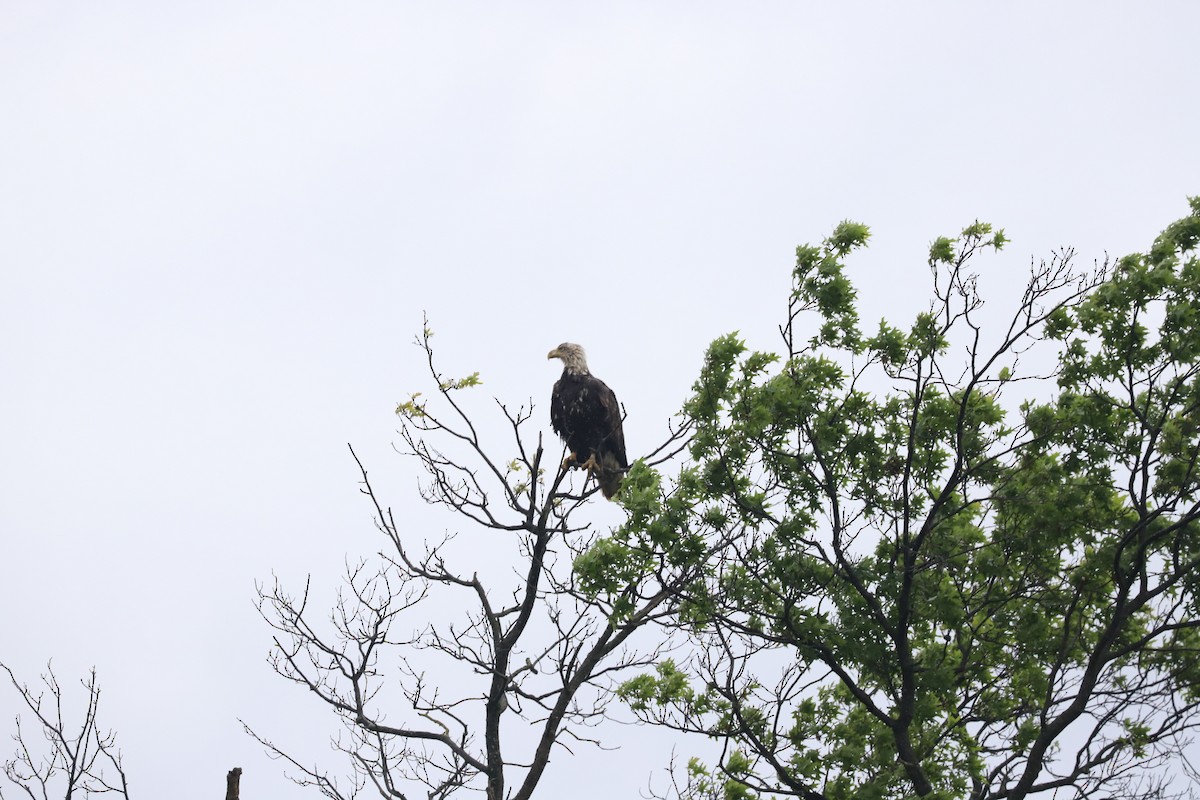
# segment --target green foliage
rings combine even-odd
[[[410,395],[408,400],[398,404],[395,413],[399,416],[412,420],[419,420],[428,417],[426,401],[422,399],[422,392],[417,392]],[[439,391],[444,394],[448,392],[481,385],[480,372],[476,372],[461,378],[439,378]],[[433,332],[426,327],[424,334],[426,340],[432,336]]]
[[[794,286],[792,298],[806,308],[815,308],[824,321],[818,336],[814,338],[814,344],[825,344],[856,349],[860,346],[860,336],[857,328],[858,316],[855,308],[856,292],[845,274],[842,259],[854,250],[865,245],[870,235],[867,226],[847,220],[839,225],[821,247],[801,246],[796,250],[796,266],[793,272]]]
[[[690,687],[687,674],[678,669],[673,660],[667,659],[656,666],[656,676],[641,675],[623,684],[618,690],[618,697],[626,701],[633,709],[643,711],[656,704],[673,703],[685,704],[695,712],[703,713],[713,709],[712,698],[705,694],[697,695]]]
[[[399,404],[396,409],[396,415],[412,419],[426,417],[425,401],[421,400],[422,392],[411,393],[409,400]]]
[[[1100,762],[1153,763],[1166,745],[1151,717],[1163,697],[1191,705],[1172,724],[1195,723],[1200,686],[1199,578],[1200,564],[1200,198],[1190,200],[1192,214],[1166,228],[1147,253],[1126,256],[1108,273],[1076,273],[1066,257],[1034,268],[1025,294],[992,349],[984,348],[970,263],[982,249],[1001,250],[1005,233],[981,221],[931,243],[928,260],[936,275],[934,308],[903,322],[881,321],[876,335],[863,338],[844,259],[869,240],[866,226],[843,221],[821,245],[797,247],[785,355],[752,350],[734,333],[713,341],[684,412],[693,429],[689,462],[673,481],[637,464],[627,478],[627,523],[575,565],[589,590],[615,592],[638,572],[666,564],[696,575],[681,601],[684,620],[708,658],[686,669],[671,662],[622,686],[621,696],[645,718],[733,740],[721,772],[733,786],[785,785],[831,798],[981,797],[1001,783],[1022,797],[1060,749],[1075,745],[1058,737],[1070,724],[1093,725]],[[1058,368],[1041,384],[1020,371],[1020,358],[1034,348],[1054,348]],[[777,683],[750,678],[762,658],[784,669]],[[1079,787],[1115,780],[1100,767],[1075,779]],[[801,346],[792,337],[792,326],[807,320],[818,333]],[[691,775],[717,785],[705,767]]]
[[[681,796],[690,800],[753,800],[759,796],[734,776],[723,780],[714,777],[711,771],[697,759],[689,759],[687,767],[687,783]],[[728,775],[747,774],[750,768],[750,762],[742,752],[736,751],[730,755],[724,770]]]
[[[931,244],[929,252],[929,262],[931,266],[939,265],[951,265],[964,262],[972,256],[978,248],[989,247],[997,251],[1001,250],[1008,241],[1003,229],[994,230],[990,224],[977,221],[962,230],[959,238],[939,237]]]
[[[481,385],[480,373],[477,371],[463,378],[449,379],[443,379],[438,387],[444,391],[454,390]]]

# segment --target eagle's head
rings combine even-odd
[[[573,374],[589,374],[584,349],[578,344],[564,342],[548,353],[547,359],[558,358],[563,361],[566,372]]]

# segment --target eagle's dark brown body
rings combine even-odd
[[[614,392],[602,381],[588,372],[580,346],[564,343],[548,356],[562,358],[565,365],[564,372],[553,388],[551,402],[551,420],[554,431],[562,437],[572,454],[575,465],[589,467],[607,499],[615,495],[628,468],[620,407]]]

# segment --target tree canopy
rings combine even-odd
[[[933,301],[910,322],[883,320],[873,333],[864,332],[846,262],[870,237],[865,225],[844,221],[820,246],[799,246],[779,352],[751,351],[735,333],[714,341],[682,414],[691,430],[690,459],[670,476],[636,463],[621,494],[629,520],[576,564],[583,581],[596,594],[617,592],[627,576],[664,567],[700,575],[681,589],[675,625],[692,637],[694,651],[624,683],[619,693],[643,719],[725,742],[718,765],[692,762],[683,795],[736,797],[779,794],[808,798],[983,798],[1160,796],[1187,764],[1179,757],[1200,705],[1200,569],[1200,436],[1200,198],[1193,198],[1190,215],[1167,227],[1147,251],[1082,270],[1072,250],[1032,265],[1016,307],[1002,317],[984,304],[973,268],[982,251],[1002,249],[1005,233],[981,222],[929,246]]]

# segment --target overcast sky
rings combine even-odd
[[[1085,260],[1142,249],[1200,193],[1199,6],[1193,2],[1117,3],[521,3],[0,3],[0,659],[31,681],[50,657],[66,684],[95,664],[104,689],[103,718],[118,732],[138,798],[218,797],[227,768],[242,765],[244,798],[305,797],[240,729],[238,716],[327,760],[312,698],[272,676],[265,659],[271,636],[253,609],[254,583],[279,577],[334,588],[343,563],[380,547],[345,444],[352,442],[418,540],[455,524],[420,507],[413,464],[394,454],[396,402],[423,385],[418,352],[410,344],[427,311],[447,373],[482,372],[479,414],[495,414],[487,398],[539,403],[537,422],[548,431],[546,398],[559,370],[544,355],[562,340],[579,341],[626,406],[632,456],[661,441],[713,337],[738,329],[757,347],[774,347],[796,244],[818,241],[846,217],[871,225],[872,247],[850,262],[871,321],[886,313],[903,322],[926,303],[928,242],[981,218],[1006,228],[1012,245],[986,263],[996,286],[1059,246],[1074,246]],[[619,750],[556,758],[544,796],[634,797],[671,754],[670,738],[615,725],[600,735]],[[9,734],[16,699],[0,686],[0,733]]]

